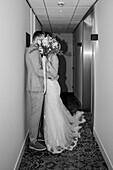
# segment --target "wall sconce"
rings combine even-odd
[[[81,47],[83,45],[81,44],[83,43],[79,42],[78,41],[77,46]]]
[[[91,41],[97,41],[98,39],[98,34],[91,34]]]

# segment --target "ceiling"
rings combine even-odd
[[[72,33],[76,27],[80,22],[89,9],[97,0],[28,0],[28,2],[33,10],[33,11],[37,17],[42,26],[44,32],[45,31],[53,33]],[[60,5],[64,5],[62,7],[57,4],[60,3]]]

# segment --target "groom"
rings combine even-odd
[[[37,43],[42,37],[44,35],[42,31],[36,31],[33,35],[33,41],[29,48],[27,49],[26,56],[27,75],[27,91],[29,92],[31,100],[31,110],[29,128],[29,132],[30,142],[29,147],[32,149],[40,151],[45,150],[46,148],[43,141],[37,139],[37,137],[39,133],[39,125],[41,116],[42,108],[44,97],[43,90],[44,92],[44,81],[42,65],[42,61],[41,57]],[[48,72],[46,76],[51,77],[51,76]]]

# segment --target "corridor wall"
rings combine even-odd
[[[26,126],[26,114],[25,99],[26,95],[25,88],[25,57],[24,59],[26,44],[26,33],[30,34],[30,8],[26,1],[27,0],[9,0],[11,1],[3,0],[5,1],[0,0],[0,38],[0,170],[16,170],[18,166],[19,159],[21,155],[24,144],[28,129]]]
[[[25,88],[24,74],[25,72],[24,57],[26,42],[26,32],[30,33],[30,13],[29,8],[26,1],[20,0],[9,0],[11,1],[3,0],[5,1],[0,0],[0,24],[1,22],[0,31],[0,61],[1,59],[0,66],[0,170],[13,170],[25,137],[26,133],[25,128],[25,91],[24,86]]]
[[[95,99],[94,104],[95,102],[94,111],[94,132],[102,151],[102,152],[109,167],[109,170],[113,169],[113,117],[113,19],[112,15],[113,11],[113,0],[99,0],[95,5],[95,31],[98,35],[98,41],[96,41],[94,45],[95,51]]]

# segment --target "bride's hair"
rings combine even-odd
[[[48,34],[51,38],[52,37],[52,33],[48,32],[43,33],[45,34],[45,36],[46,38]]]

